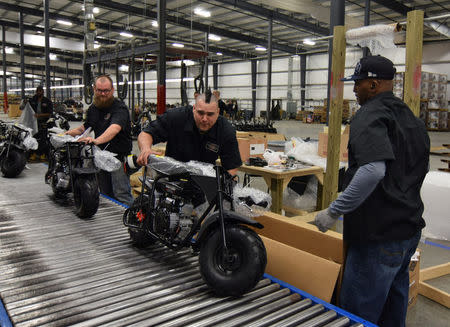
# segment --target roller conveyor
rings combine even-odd
[[[260,281],[254,290],[240,298],[220,298],[213,295],[200,276],[197,259],[189,249],[175,252],[159,245],[154,245],[146,249],[137,249],[131,246],[127,230],[122,223],[123,206],[101,197],[99,210],[92,219],[82,220],[75,215],[71,197],[64,201],[54,199],[50,187],[43,182],[46,166],[42,164],[32,164],[30,170],[25,170],[18,178],[12,179],[1,178],[0,191],[0,296],[3,303],[0,307],[0,326],[29,326],[198,326],[326,326],[331,327],[372,325],[335,307],[308,296],[268,276]]]

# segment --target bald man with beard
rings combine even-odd
[[[131,128],[131,123],[128,109],[124,103],[118,99],[114,97],[114,89],[112,80],[108,75],[103,75],[96,78],[94,89],[94,99],[93,104],[89,107],[86,120],[82,125],[77,128],[70,130],[65,133],[72,136],[81,135],[87,128],[91,127],[94,132],[95,137],[83,137],[79,141],[99,146],[100,148],[117,154],[116,158],[123,162],[132,149]],[[99,186],[102,193],[111,197],[125,204],[130,205],[133,201],[129,179],[122,169],[110,172],[100,171],[98,175]]]

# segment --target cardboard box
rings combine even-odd
[[[250,157],[259,157],[263,158],[263,154],[267,147],[267,138],[255,138],[251,137],[247,138],[237,137],[238,144],[242,162],[247,162]]]
[[[419,288],[420,266],[420,254],[419,250],[417,250],[411,259],[409,267],[409,287],[408,304],[408,308],[409,308],[415,304],[417,300],[418,292]]]
[[[339,160],[342,161],[348,161],[348,151],[347,147],[349,139],[349,125],[347,125],[341,135],[340,151]],[[324,133],[319,133],[318,154],[321,157],[327,157],[328,137],[328,133],[326,132],[322,132]]]
[[[326,301],[331,302],[334,290],[339,291],[339,281],[341,277],[344,260],[344,248],[342,234],[331,231],[324,233],[320,232],[317,227],[306,222],[301,219],[289,218],[267,211],[264,215],[254,218],[259,222],[264,225],[264,229],[256,229],[265,244],[268,256],[267,273],[315,296]],[[310,213],[309,218],[313,219],[314,213]]]
[[[19,108],[19,104],[9,104],[8,113],[8,117],[12,118],[16,117],[20,117],[22,113],[22,112]]]

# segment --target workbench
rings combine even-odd
[[[272,206],[271,211],[280,215],[283,207],[283,192],[293,177],[297,177],[311,175],[315,175],[319,182],[319,186],[323,185],[323,181],[324,171],[322,167],[316,166],[310,166],[292,169],[279,169],[268,167],[247,166],[245,164],[238,168],[242,172],[253,175],[257,175],[263,177],[270,190],[272,198]],[[321,192],[318,192],[318,203],[320,203]]]

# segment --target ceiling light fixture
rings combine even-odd
[[[158,22],[155,20],[152,21],[152,26],[154,27],[158,27]]]
[[[68,26],[72,26],[72,22],[64,20],[57,20],[56,22],[59,24]]]
[[[184,48],[184,44],[178,43],[172,43],[172,46],[179,48]]]
[[[221,41],[222,39],[221,37],[214,34],[209,34],[208,38],[213,41]]]
[[[204,17],[206,17],[206,18],[211,16],[211,12],[204,9],[200,7],[198,7],[194,9],[194,13],[197,15]]]
[[[217,52],[216,54],[217,56],[221,56],[224,54],[221,52]]]
[[[124,65],[119,66],[119,71],[126,72],[128,72],[129,68],[129,66],[127,65],[122,64]]]
[[[121,34],[119,35],[130,38],[133,37],[133,34],[132,34],[128,32],[123,31],[119,33]]]
[[[312,46],[316,44],[317,43],[313,40],[309,39],[304,39],[303,42],[303,44]]]
[[[267,50],[265,47],[261,46],[256,46],[255,49],[257,51],[261,51],[262,52]]]
[[[8,54],[14,54],[14,49],[9,47],[5,47],[5,53]]]
[[[93,13],[96,14],[97,14],[101,11],[100,10],[98,7],[94,7],[93,9]],[[85,11],[85,8],[83,4],[81,7],[82,11]]]
[[[55,54],[49,54],[49,59],[52,60],[56,60],[57,59],[57,55]]]

